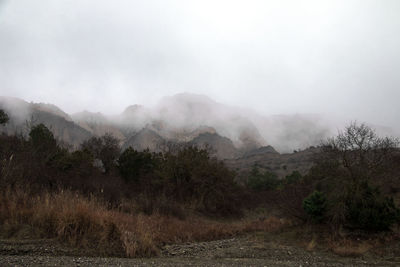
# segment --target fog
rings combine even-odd
[[[282,0],[276,1],[207,1],[166,1],[159,0],[133,1],[71,0],[13,1],[0,1],[0,95],[16,97],[29,101],[52,103],[69,113],[88,110],[110,114],[119,114],[131,103],[154,107],[163,96],[186,92],[206,95],[220,103],[252,111],[245,114],[308,114],[362,121],[399,129],[400,106],[397,101],[400,97],[400,0],[297,1]]]

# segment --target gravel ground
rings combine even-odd
[[[356,258],[340,257],[327,251],[317,251],[309,252],[301,248],[279,244],[273,241],[266,241],[250,235],[242,237],[208,242],[190,243],[175,245],[167,245],[162,249],[159,257],[143,259],[88,257],[77,256],[81,251],[60,245],[56,240],[36,240],[18,241],[0,240],[0,266],[400,266],[400,256],[393,255],[389,258],[381,257],[360,257]]]

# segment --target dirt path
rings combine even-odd
[[[8,241],[0,241],[0,266],[186,266],[190,265],[195,266],[400,266],[400,256],[378,257],[365,256],[357,258],[340,257],[327,251],[317,251],[309,252],[301,248],[279,244],[273,240],[266,240],[253,235],[243,237],[207,242],[191,243],[176,245],[168,245],[163,248],[159,257],[144,259],[110,258],[72,256],[79,255],[80,251],[62,246],[57,242],[52,240]]]

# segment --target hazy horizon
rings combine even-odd
[[[0,94],[30,101],[54,104],[70,114],[84,110],[109,114],[121,113],[128,105],[136,104],[153,107],[162,97],[184,92],[205,95],[222,104],[252,110],[263,115],[282,114],[319,114],[342,117],[390,127],[399,130],[400,68],[400,2],[395,0],[377,1],[364,0],[336,1],[181,1],[177,0],[123,1],[54,1],[46,0],[38,2],[0,0]]]

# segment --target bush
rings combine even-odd
[[[298,171],[293,171],[291,174],[286,176],[284,182],[286,184],[294,184],[298,182],[302,179],[302,176],[300,172]]]
[[[106,134],[100,137],[93,137],[89,139],[82,143],[81,148],[82,150],[87,152],[91,154],[93,158],[100,160],[104,169],[105,173],[109,173],[114,166],[117,159],[120,154],[120,150],[119,141],[110,134]]]
[[[255,166],[252,171],[248,180],[247,185],[250,189],[257,191],[261,191],[275,189],[279,186],[280,182],[280,181],[275,173],[269,172],[261,173],[256,166]]]
[[[314,165],[302,182],[310,184],[325,194],[329,202],[329,220],[335,227],[346,226],[359,229],[379,231],[388,229],[398,220],[399,212],[390,196],[390,188],[397,184],[399,169],[398,159],[399,151],[399,139],[388,137],[383,138],[378,136],[373,129],[365,125],[353,122],[335,137],[329,139],[321,144],[320,152],[316,155]],[[378,188],[382,190],[382,195]]]
[[[165,183],[165,193],[180,203],[195,203],[195,209],[207,214],[229,216],[236,216],[241,214],[241,197],[242,193],[239,187],[234,180],[235,174],[225,166],[223,162],[214,158],[210,158],[209,152],[205,149],[190,146],[182,149],[175,154],[169,153],[165,154],[161,172]]]
[[[37,125],[32,127],[29,134],[30,139],[29,139],[35,151],[35,152],[41,154],[37,156],[40,156],[47,155],[57,150],[57,143],[52,132],[43,124],[39,124]]]
[[[133,182],[137,183],[140,182],[140,177],[144,175],[148,174],[154,171],[158,165],[157,162],[156,155],[146,150],[142,152],[137,151],[130,147],[121,154],[118,160],[118,167],[121,177],[127,182]]]
[[[303,208],[306,212],[311,218],[314,222],[319,223],[323,221],[327,208],[327,203],[326,198],[324,194],[316,190],[314,192],[304,199],[303,204]]]
[[[365,230],[380,231],[388,230],[390,227],[400,219],[400,210],[396,207],[392,198],[382,196],[378,188],[370,186],[366,181],[359,187],[358,192],[354,190],[350,193],[346,202],[347,211],[346,220],[352,227]]]

